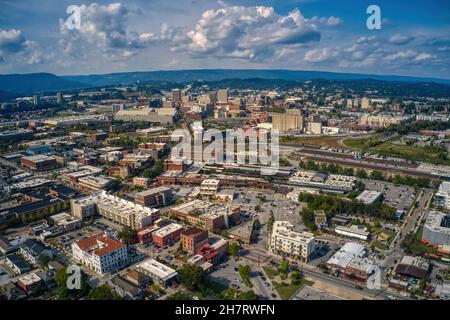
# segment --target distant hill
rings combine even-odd
[[[443,84],[450,84],[450,79],[445,79],[414,77],[387,75],[360,74],[352,73],[342,73],[315,71],[289,70],[268,70],[246,69],[199,69],[195,70],[168,70],[141,72],[134,72],[69,76],[61,76],[63,79],[85,83],[95,86],[104,86],[122,84],[129,84],[137,82],[156,81],[181,82],[198,81],[217,81],[227,79],[247,79],[251,78],[293,80],[310,80],[314,79],[337,80],[349,80],[368,79],[388,81],[419,82],[433,82]]]
[[[39,92],[56,91],[61,91],[89,87],[92,85],[78,82],[78,81],[62,78],[50,73],[33,73],[29,74],[16,74],[0,75],[0,90],[3,96],[7,95],[28,94]]]
[[[228,79],[235,84],[248,81],[252,82],[252,86],[258,84],[263,87],[267,87],[271,81],[273,86],[278,86],[284,82],[295,82],[308,80],[323,81],[349,81],[362,83],[368,81],[390,81],[391,85],[410,86],[410,84],[425,84],[434,83],[437,87],[442,85],[444,91],[448,90],[450,83],[450,79],[440,79],[399,76],[325,72],[317,71],[285,70],[228,69],[199,69],[197,70],[175,70],[102,74],[63,76],[59,76],[49,73],[16,74],[0,75],[0,100],[16,96],[41,92],[62,91],[85,88],[132,84],[138,82],[142,83],[157,82],[179,83],[190,82],[222,82],[226,84]]]

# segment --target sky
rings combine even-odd
[[[128,0],[81,2],[73,0],[0,0],[0,74],[46,72],[64,75],[179,69],[230,68],[310,70],[450,78],[450,0],[369,0],[226,0],[222,1],[202,0]],[[368,29],[366,22],[370,15],[366,11],[369,5],[378,5],[381,11],[381,29]],[[65,11],[69,5],[77,5],[80,13],[79,28],[70,28],[70,15]]]

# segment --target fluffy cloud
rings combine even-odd
[[[336,57],[338,53],[334,50],[330,48],[322,48],[320,49],[313,49],[306,52],[304,56],[304,60],[308,62],[313,62],[315,63],[328,61]]]
[[[179,38],[173,46],[173,51],[183,51],[195,57],[212,56],[223,58],[237,58],[255,60],[261,60],[273,57],[280,48],[294,47],[302,44],[318,42],[321,36],[315,25],[304,18],[300,11],[296,9],[284,16],[277,14],[272,7],[265,7],[259,6],[253,7],[234,6],[205,11],[197,22],[195,28],[187,32],[187,38]]]
[[[399,34],[397,34],[392,36],[391,36],[388,41],[391,44],[400,45],[404,45],[410,43],[413,39],[414,41],[414,37],[410,36],[403,35]]]
[[[4,30],[0,29],[0,51],[2,52],[9,53],[13,53],[21,51],[25,49],[26,47],[26,41],[20,30],[12,29],[8,30]]]
[[[323,25],[332,27],[335,26],[339,25],[343,23],[343,20],[339,18],[332,16],[328,18],[324,17],[319,17],[315,16],[308,20],[308,21],[315,24]]]
[[[49,61],[50,55],[45,53],[41,46],[35,42],[26,39],[20,30],[13,29],[5,30],[0,29],[0,62],[5,63],[7,62],[21,64],[26,64],[30,65],[43,63]]]

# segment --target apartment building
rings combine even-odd
[[[159,211],[155,209],[146,207],[143,206],[107,193],[104,191],[99,192],[83,198],[77,199],[71,201],[72,215],[80,219],[84,219],[97,213],[102,216],[116,222],[134,229],[138,229],[150,225],[159,218]]]
[[[71,245],[73,258],[78,262],[84,265],[95,272],[102,275],[106,273],[111,273],[116,272],[126,266],[128,262],[128,258],[126,245],[118,241],[109,238],[104,234],[100,234],[85,238]]]
[[[205,197],[212,197],[216,195],[219,190],[220,186],[220,180],[214,179],[206,179],[201,183],[200,188],[200,196]]]
[[[269,251],[273,254],[293,259],[302,259],[306,262],[315,249],[315,238],[312,233],[304,232],[300,233],[300,232],[293,231],[293,224],[288,221],[276,221],[273,225],[272,234],[271,234]]]
[[[240,223],[240,206],[228,206],[216,204],[207,201],[199,200],[194,200],[169,209],[180,221],[186,221],[191,224],[208,231],[215,231],[227,228],[231,225]]]

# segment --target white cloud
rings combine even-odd
[[[320,49],[313,49],[306,52],[304,56],[304,60],[308,62],[313,62],[315,63],[324,62],[336,57],[338,54],[336,50],[329,48],[322,48]]]
[[[0,29],[0,51],[8,53],[12,53],[21,51],[25,49],[26,47],[26,40],[22,34],[23,33],[19,30],[13,29],[8,30],[4,30]]]
[[[174,51],[183,51],[195,57],[201,57],[206,55],[223,58],[235,58],[255,60],[262,60],[273,57],[279,49],[292,47],[301,44],[320,41],[320,33],[315,25],[304,18],[300,11],[296,9],[284,16],[277,14],[273,8],[259,6],[253,7],[234,6],[205,11],[197,22],[195,28],[187,32],[187,38],[178,37],[173,47]]]
[[[343,23],[343,20],[339,18],[332,16],[327,18],[325,17],[321,17],[315,16],[310,19],[307,20],[310,22],[316,24],[328,26],[332,27],[335,26],[339,25]]]
[[[407,44],[413,40],[414,40],[414,37],[412,36],[408,36],[400,34],[398,34],[391,36],[388,41],[390,42],[389,43],[397,45],[403,45]]]

